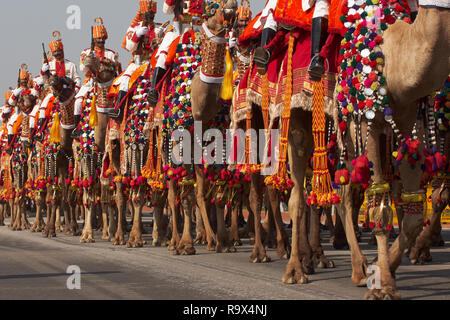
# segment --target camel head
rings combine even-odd
[[[65,77],[61,77],[55,74],[52,74],[49,79],[49,84],[52,89],[54,96],[58,98],[60,102],[63,102],[70,98],[74,93],[75,91],[75,85],[74,81],[69,78]]]
[[[19,106],[20,110],[24,112],[26,114],[30,114],[33,108],[36,104],[36,97],[35,97],[32,95],[25,95],[21,101],[19,102]]]
[[[217,36],[224,36],[227,30],[234,22],[236,15],[238,5],[236,0],[203,0],[203,11],[206,18],[206,23],[209,29]]]
[[[104,83],[108,82],[112,80],[116,77],[117,71],[117,65],[113,62],[107,59],[101,60],[97,57],[91,54],[86,57],[84,61],[85,66],[91,71],[91,73],[95,75],[95,79],[100,83]]]

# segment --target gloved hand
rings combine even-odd
[[[17,88],[13,90],[13,94],[16,98],[18,96],[22,93],[24,89],[22,88]]]
[[[158,27],[155,29],[155,33],[158,38],[162,38],[162,37],[164,34],[164,29],[162,27]]]
[[[148,28],[146,27],[138,27],[136,31],[136,35],[139,37],[141,37],[146,34],[147,34],[148,30]]]
[[[47,73],[45,72],[49,71],[50,68],[48,63],[44,63],[41,69],[42,73]]]
[[[37,77],[35,80],[35,84],[38,86],[42,86],[44,83],[44,81],[42,77]]]
[[[230,48],[235,48],[237,44],[237,40],[234,36],[233,32],[230,32],[229,37],[229,48],[232,49]]]

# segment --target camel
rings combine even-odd
[[[411,132],[416,121],[418,109],[417,100],[431,93],[441,86],[449,73],[448,51],[450,42],[449,23],[449,11],[444,9],[421,7],[416,20],[412,25],[399,20],[388,27],[384,34],[381,49],[385,57],[383,72],[386,78],[386,88],[389,98],[389,105],[392,112],[392,117],[398,132],[406,134]],[[409,200],[403,206],[404,215],[402,223],[401,233],[392,246],[388,250],[388,238],[387,225],[391,214],[389,206],[373,207],[374,220],[381,223],[374,229],[378,245],[378,260],[377,264],[381,272],[381,289],[372,289],[365,296],[369,299],[385,299],[400,298],[393,276],[401,261],[404,250],[413,244],[422,229],[424,219],[422,214],[410,214],[417,211],[418,206],[421,207],[425,198],[420,188],[421,178],[420,166],[422,158],[413,169],[405,160],[400,164],[399,169],[403,187],[402,198]],[[384,183],[379,152],[380,136],[385,126],[382,115],[377,115],[373,122],[367,141],[367,156],[373,163],[373,169],[372,184],[377,185]],[[353,272],[352,279],[356,284],[364,282],[365,276],[365,258],[358,252],[352,255]],[[352,253],[357,246],[355,239],[349,239],[350,215],[344,213],[345,226]],[[351,211],[349,188],[345,187],[342,192],[345,208],[347,212]],[[346,141],[355,145],[356,137],[352,134],[351,141]],[[350,133],[354,128],[353,121],[350,125]],[[434,199],[439,198],[437,188]],[[422,144],[417,147],[419,151],[423,150]],[[368,121],[362,121],[364,129]],[[412,59],[403,59],[407,54]],[[382,194],[389,198],[388,191]],[[417,128],[419,136],[422,128]],[[361,133],[365,134],[366,128]]]
[[[43,233],[43,237],[56,237],[56,222],[64,209],[64,201],[66,182],[72,173],[70,169],[73,165],[72,132],[74,124],[75,83],[70,78],[63,78],[56,75],[50,75],[47,80],[53,91],[54,97],[52,113],[53,116],[46,128],[44,133],[43,150],[45,164],[44,165],[44,176],[48,182],[47,192],[46,197],[48,221]],[[66,217],[66,223],[76,223],[75,217]]]
[[[80,123],[75,131],[75,139],[78,180],[78,186],[82,191],[82,196],[85,212],[85,224],[80,238],[80,242],[85,243],[95,242],[93,235],[92,225],[95,209],[101,209],[110,210],[106,206],[100,205],[98,200],[101,196],[101,187],[99,179],[100,171],[105,151],[105,143],[107,127],[109,118],[107,114],[98,112],[97,108],[108,109],[112,104],[112,99],[108,98],[109,91],[112,81],[117,75],[117,65],[107,59],[101,60],[92,53],[85,58],[84,65],[95,75],[93,88],[85,95],[85,108],[82,112]],[[107,216],[107,212],[102,210],[103,230],[102,240],[109,239],[109,229]],[[74,211],[75,207],[72,205]]]

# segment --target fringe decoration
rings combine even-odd
[[[324,102],[323,79],[319,81],[313,81],[313,122],[312,126],[314,142],[313,167],[312,191],[307,201],[309,205],[329,206],[340,202],[340,198],[334,191],[332,187],[331,177],[328,169],[327,156],[327,151],[325,139],[326,118],[324,111]]]
[[[286,89],[284,99],[284,105],[281,120],[281,133],[279,145],[279,151],[278,170],[277,174],[268,177],[264,180],[266,185],[273,185],[278,191],[285,191],[293,187],[292,179],[289,178],[287,170],[288,135],[290,126],[291,104],[293,89],[293,76],[292,59],[293,55],[295,39],[291,32],[289,40],[286,83]]]

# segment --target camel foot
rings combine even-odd
[[[236,248],[232,245],[228,243],[220,243],[220,241],[219,241],[216,246],[216,247],[215,251],[218,253],[232,253],[236,252]]]
[[[230,242],[232,242],[234,247],[241,246],[242,246],[242,241],[240,240],[233,240]]]
[[[301,260],[302,264],[303,272],[308,275],[311,275],[315,273],[315,267],[313,259],[310,259],[312,258],[308,256],[304,256]]]
[[[293,262],[288,263],[287,267],[286,268],[286,272],[283,276],[282,278],[282,282],[286,284],[304,284],[308,283],[308,278],[306,274],[305,275],[302,269],[303,269],[300,262],[298,260],[297,263],[291,263]]]
[[[108,240],[109,239],[109,235],[107,231],[105,234],[105,231],[102,235],[101,239],[104,240]]]
[[[280,259],[289,259],[290,257],[291,251],[291,247],[289,243],[289,242],[282,241],[278,241],[277,246],[277,254]]]
[[[320,269],[331,268],[335,268],[335,264],[334,261],[331,260],[326,257],[324,253],[319,253],[321,254],[314,254],[313,257],[313,261],[315,266]]]
[[[216,251],[216,244],[217,242],[215,238],[211,237],[210,236],[207,240],[207,245],[206,249],[209,251]]]
[[[115,237],[112,240],[112,244],[115,246],[120,245],[124,245],[126,244],[123,233],[116,233]]]
[[[194,244],[205,245],[207,244],[207,241],[206,232],[200,231],[202,232],[199,232],[193,242]]]
[[[354,284],[355,283],[358,287],[362,287],[367,286],[367,279],[368,279],[366,271],[367,269],[367,261],[364,257],[362,261],[355,261],[352,265],[352,276],[351,278]]]
[[[157,247],[166,246],[168,245],[166,240],[160,239],[154,239],[152,242],[152,246]]]
[[[83,232],[80,238],[80,243],[94,243],[95,241],[94,237],[93,239],[92,231],[83,231]]]
[[[410,263],[414,265],[419,264],[423,265],[432,261],[432,257],[431,255],[430,248],[425,247],[421,248],[417,248],[415,247],[411,249],[409,256]]]
[[[55,226],[55,231],[61,233],[65,232],[64,231],[64,227],[63,229],[62,225],[58,225],[60,226]]]
[[[43,237],[45,237],[49,238],[56,237],[56,233],[54,229],[52,228],[50,228],[46,227],[42,232]]]
[[[181,240],[175,250],[178,255],[195,255],[196,253],[196,251],[194,247],[193,246],[192,240],[187,240],[181,239]]]
[[[267,263],[271,261],[271,259],[267,254],[264,248],[260,246],[255,246],[249,260],[252,263]]]
[[[398,300],[401,298],[399,293],[395,288],[389,287],[385,287],[381,289],[372,289],[367,292],[364,298],[366,300]]]
[[[147,243],[142,237],[142,233],[138,232],[131,232],[130,235],[129,239],[127,243],[127,247],[130,248],[135,248],[142,247]]]

